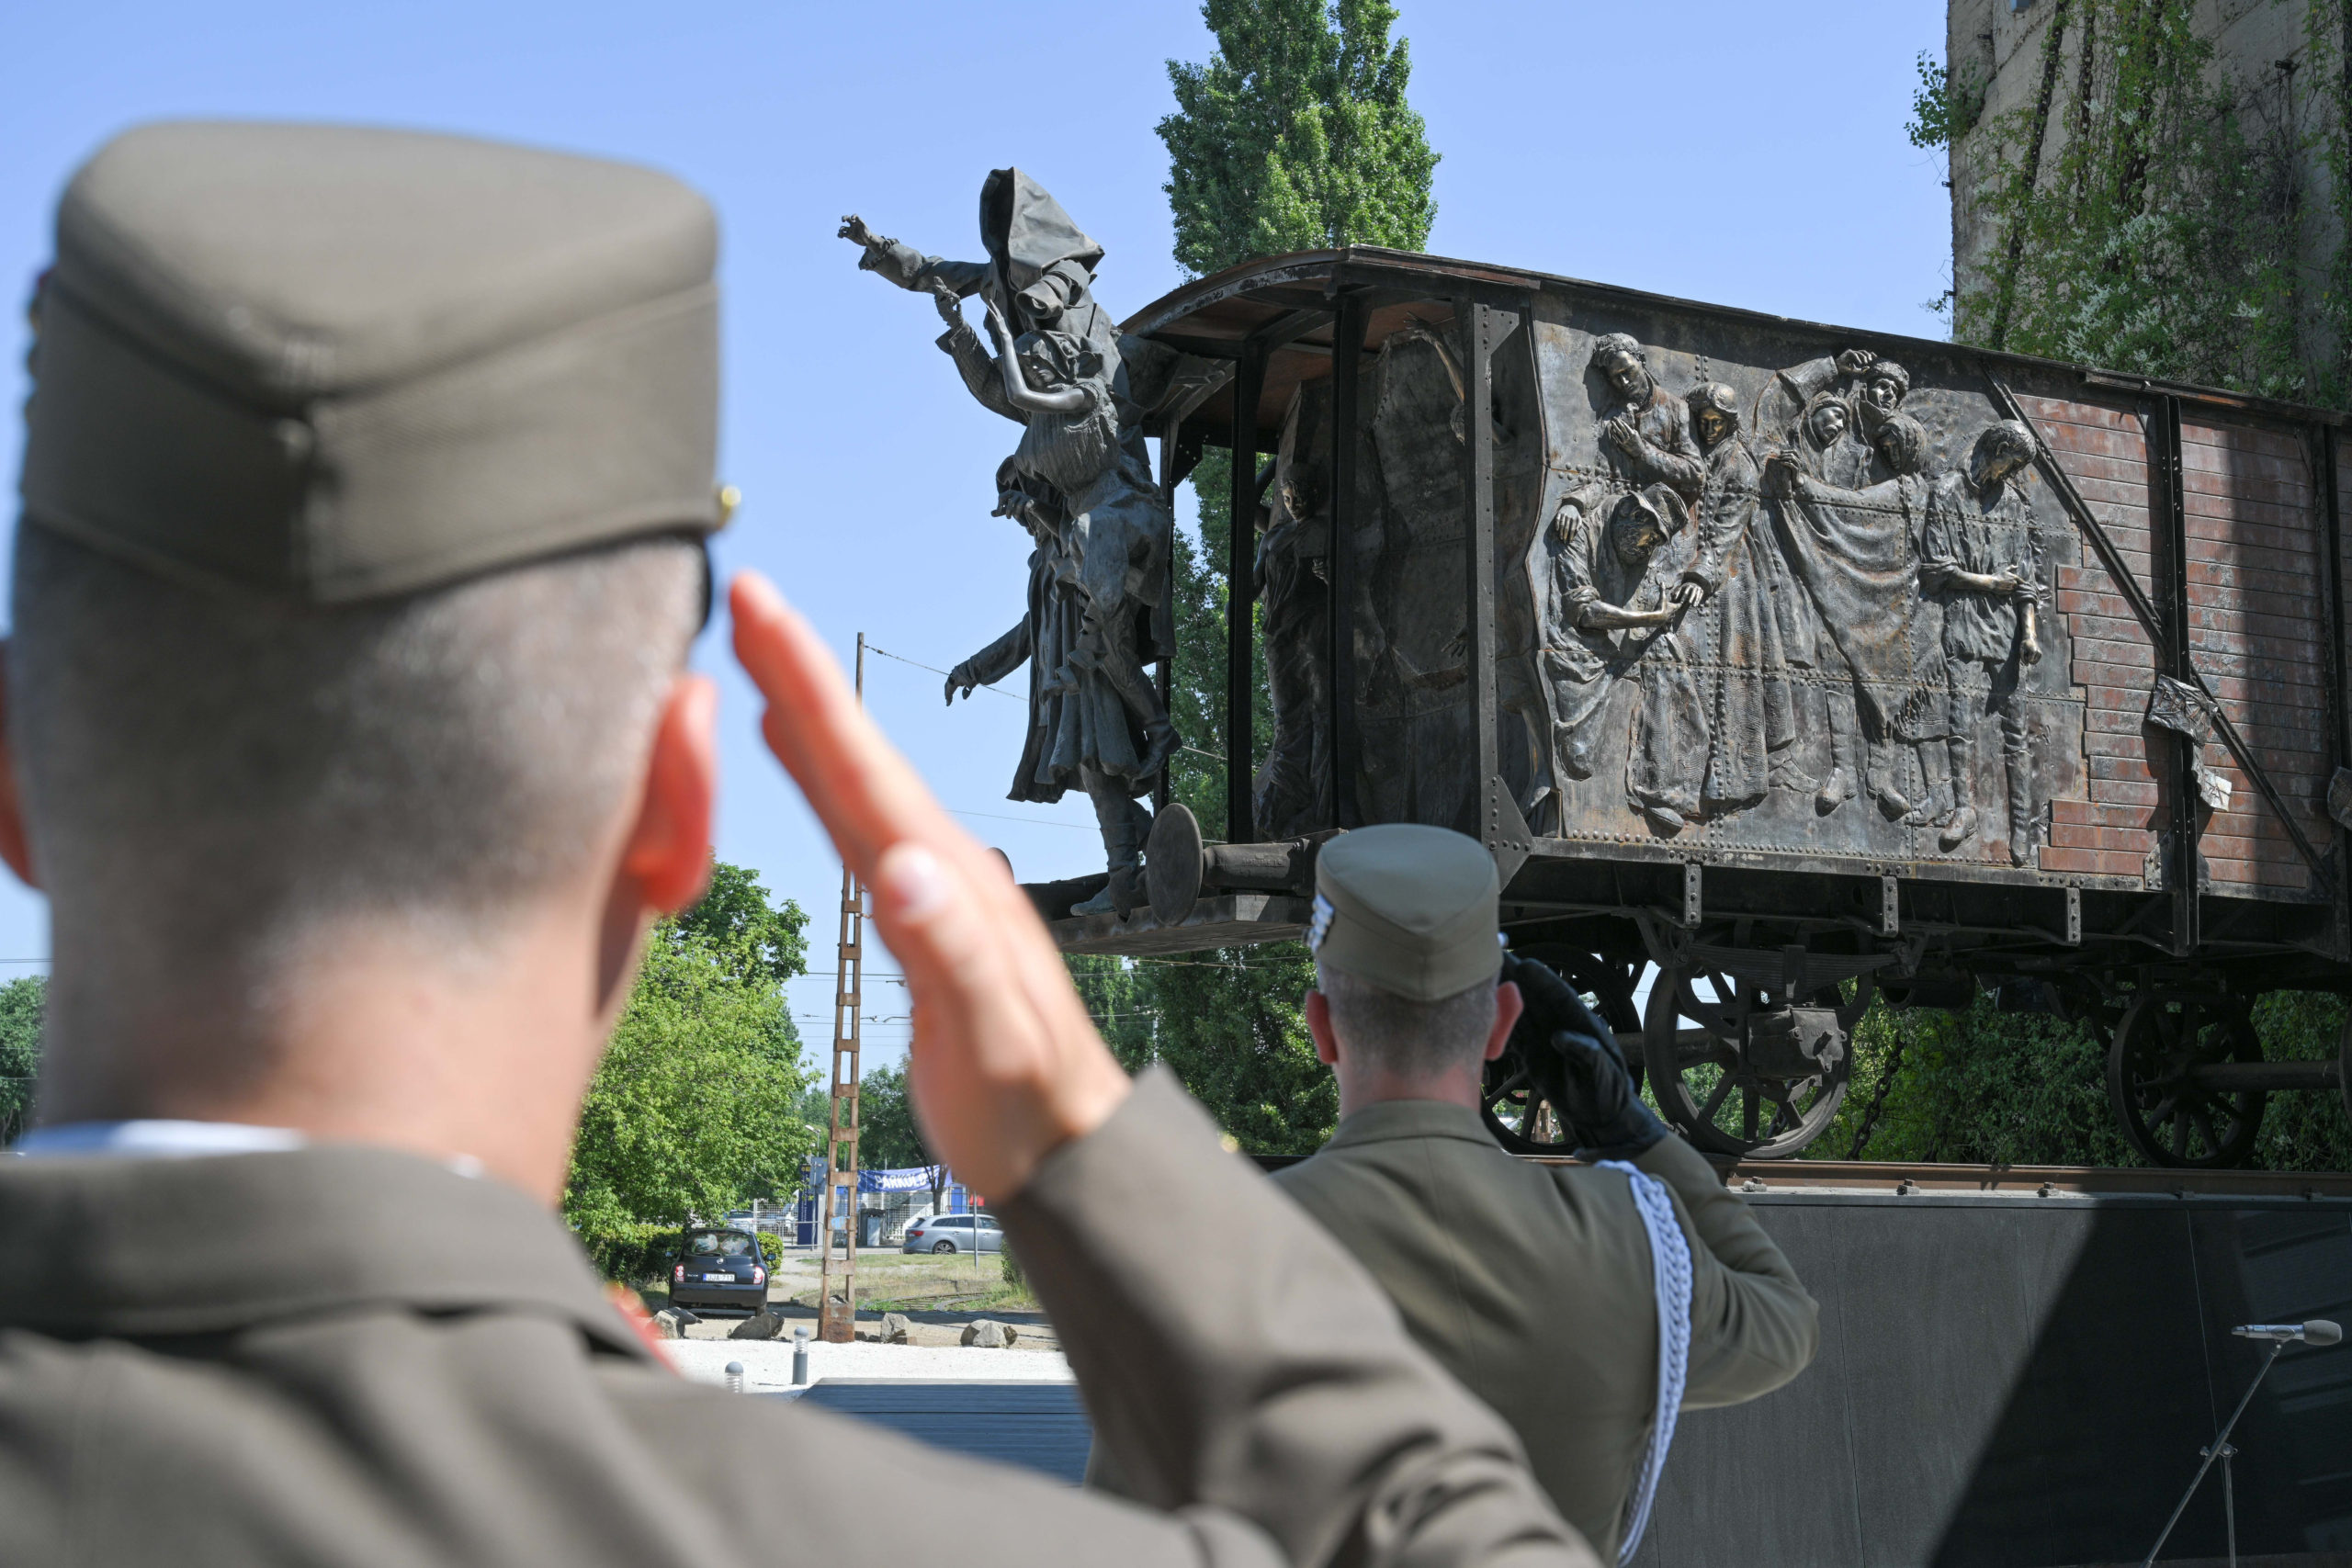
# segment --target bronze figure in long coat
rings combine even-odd
[[[1758,466],[1740,437],[1736,398],[1730,387],[1711,381],[1692,390],[1687,400],[1707,464],[1707,477],[1696,508],[1697,553],[1684,578],[1705,591],[1710,637],[1711,733],[1702,797],[1710,814],[1734,810],[1760,802],[1773,784],[1811,790],[1815,782],[1800,771],[1795,748],[1800,736],[1791,668],[1812,663],[1815,622],[1801,589],[1765,531]]]

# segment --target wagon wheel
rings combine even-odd
[[[2239,1165],[2253,1148],[2267,1099],[2265,1090],[2205,1088],[2189,1081],[2195,1068],[2226,1062],[2256,1063],[2263,1058],[2246,999],[2216,994],[2146,992],[2129,1004],[2116,1028],[2108,1056],[2108,1085],[2112,1110],[2124,1135],[2143,1156],[2160,1166],[2221,1169]]]
[[[1501,1055],[1485,1065],[1481,1114],[1490,1133],[1506,1150],[1516,1154],[1567,1155],[1577,1147],[1577,1140],[1537,1087],[1521,1053],[1521,1043],[1516,1035]],[[1552,967],[1579,992],[1594,997],[1599,1013],[1615,1033],[1627,1055],[1635,1094],[1640,1092],[1645,1073],[1638,1039],[1639,1011],[1633,996],[1645,960],[1623,961],[1570,948],[1539,945],[1516,951]]]
[[[2085,1027],[2103,1049],[2110,1046],[2121,1019],[2132,998],[2132,993],[2120,989],[2106,977],[2090,972],[2063,976],[2057,984],[2061,1017]]]
[[[1785,1015],[1785,999],[1748,981],[1704,967],[1661,970],[1649,993],[1644,1041],[1652,1094],[1665,1118],[1701,1151],[1761,1160],[1793,1156],[1827,1129],[1848,1090],[1851,1048],[1840,1049],[1831,1063],[1806,1073],[1784,1062],[1767,1069],[1752,1060],[1751,1028]],[[1865,975],[1855,1003],[1842,1005],[1835,988],[1816,993],[1811,1003],[1838,1009],[1848,1031],[1873,993]],[[1695,987],[1704,981],[1715,999],[1700,997]],[[1695,1021],[1695,1029],[1679,1025],[1683,1017]]]

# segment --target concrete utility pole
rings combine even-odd
[[[832,1054],[831,1109],[820,1233],[820,1338],[831,1343],[852,1343],[855,1314],[855,1261],[858,1241],[858,1145],[862,985],[863,888],[845,863],[841,903]],[[836,1292],[831,1226],[837,1197],[845,1184],[847,1211],[843,1226],[845,1247]],[[857,638],[855,686],[862,704],[865,637],[861,631]]]

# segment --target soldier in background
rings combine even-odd
[[[1623,1561],[1637,1540],[1679,1409],[1736,1404],[1781,1386],[1809,1364],[1817,1340],[1817,1311],[1782,1255],[1703,1159],[1663,1126],[1637,1097],[1613,1036],[1566,984],[1541,964],[1505,957],[1497,942],[1497,874],[1487,851],[1467,837],[1434,827],[1387,825],[1356,830],[1327,844],[1318,857],[1312,945],[1318,976],[1304,1010],[1318,1055],[1338,1075],[1341,1121],[1320,1153],[1277,1173],[1275,1179],[1385,1286],[1415,1338],[1509,1420],[1552,1498],[1608,1561]],[[1537,1066],[1547,1097],[1600,1167],[1544,1167],[1505,1155],[1478,1112],[1483,1066],[1510,1043]],[[1664,1353],[1679,1337],[1688,1353],[1678,1398]]]
[[[1028,901],[872,728],[815,632],[755,578],[731,593],[735,650],[770,703],[763,728],[865,886],[914,1002],[910,1078],[936,1151],[989,1194],[1057,1324],[1099,1430],[1148,1507],[1117,1504],[799,1408],[683,1383],[617,1314],[556,1214],[581,1101],[654,917],[691,906],[707,875],[716,761],[714,687],[684,665],[707,604],[717,412],[716,222],[694,192],[651,171],[452,138],[309,125],[153,125],[110,142],[68,185],[40,304],[0,767],[0,858],[50,895],[54,953],[38,1128],[0,1168],[0,1561],[145,1564],[689,1564],[710,1559],[895,1565],[936,1560],[946,1518],[959,1562],[986,1564],[1595,1563],[1537,1490],[1509,1429],[1413,1347],[1361,1269],[1238,1160],[1164,1073],[1131,1084],[1102,1046]],[[1179,1256],[1130,1223],[1143,1210],[1223,1245]]]

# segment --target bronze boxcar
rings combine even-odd
[[[1152,908],[1057,925],[1071,951],[1159,953],[1297,934],[1316,843],[1366,822],[1428,821],[1479,835],[1498,856],[1516,947],[1559,959],[1644,1045],[1650,1084],[1668,1116],[1701,1147],[1757,1156],[1794,1153],[1824,1130],[1847,1089],[1849,1031],[1874,993],[1900,1005],[1960,1005],[1986,985],[2007,1005],[2086,1018],[2110,1041],[2109,1095],[2132,1142],[2162,1163],[2226,1166],[2245,1156],[2269,1089],[2345,1090],[2346,1065],[2263,1063],[2246,1010],[2268,988],[2352,989],[2341,840],[2351,814],[2339,526],[2346,433],[2338,414],[1933,342],[1840,330],[1498,267],[1357,247],[1260,260],[1184,287],[1137,314],[1125,332],[1227,367],[1161,427],[1162,480],[1173,487],[1209,445],[1253,455],[1235,469],[1231,601],[1259,609],[1276,721],[1271,755],[1251,757],[1246,689],[1253,617],[1232,616],[1232,708],[1219,741],[1230,765],[1230,845],[1206,845],[1182,807],[1161,810],[1146,863]],[[1553,1125],[1508,1057],[1489,1082],[1498,1131],[1539,1146]],[[1053,916],[1081,883],[1033,890]],[[1636,982],[1655,964],[1645,1019]]]

